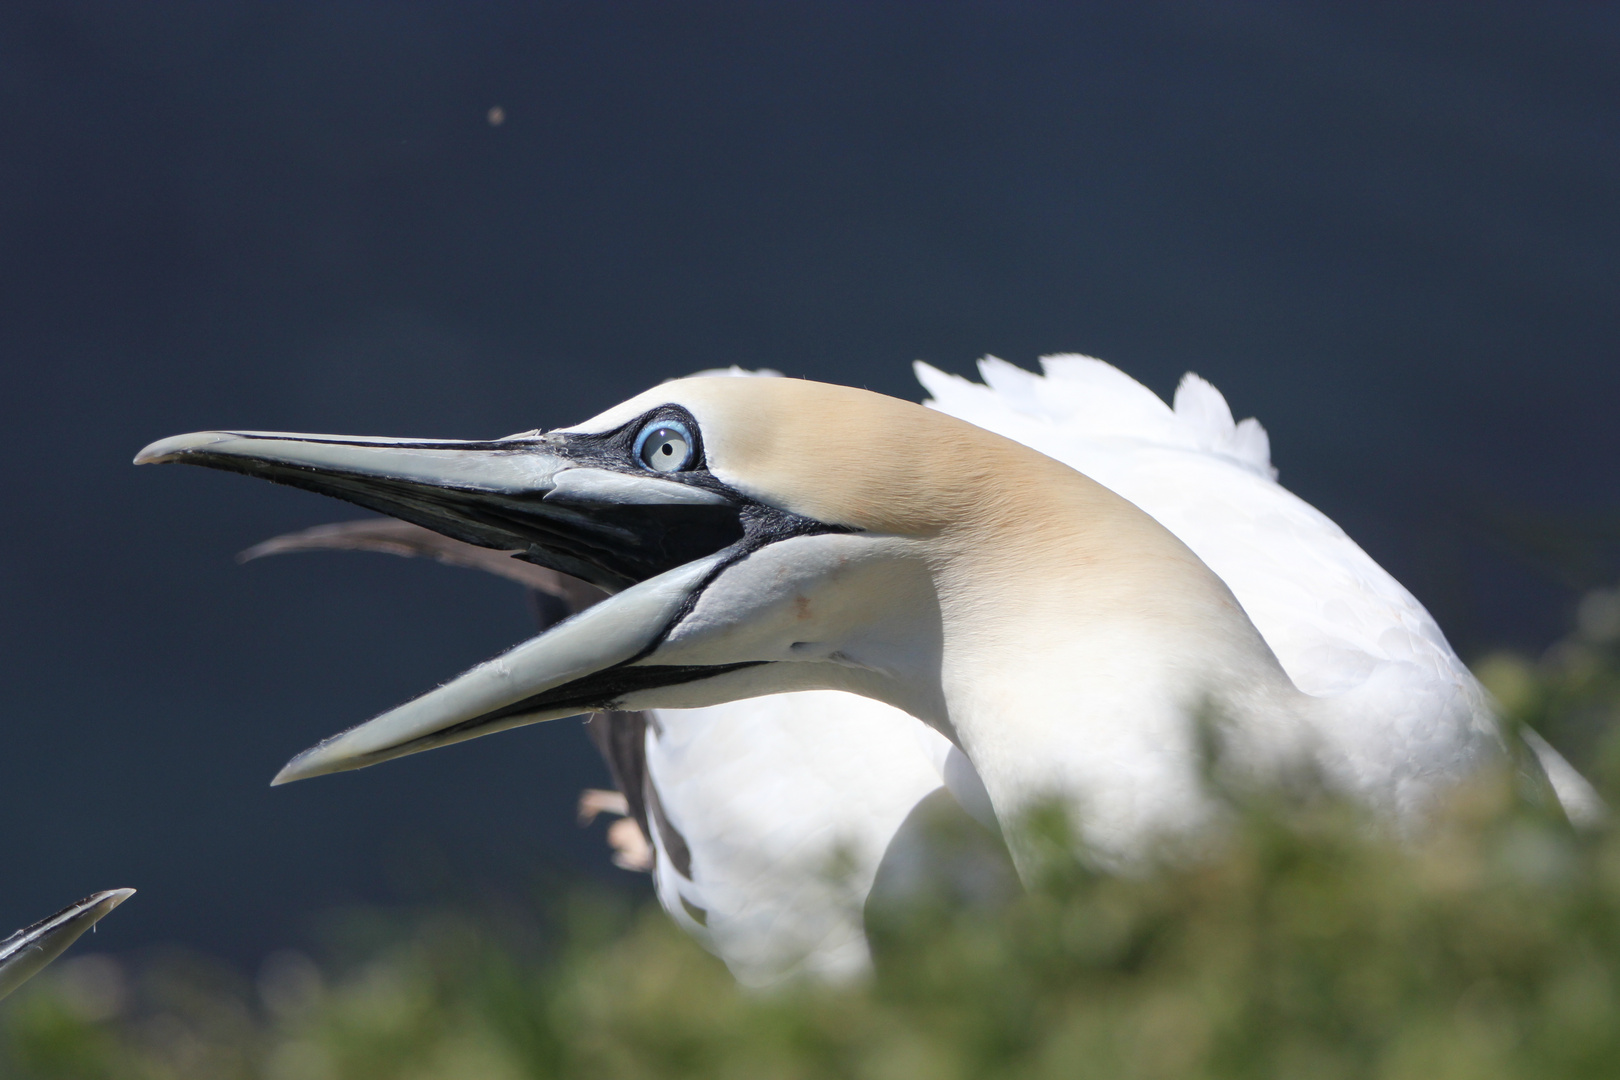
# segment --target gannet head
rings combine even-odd
[[[694,378],[666,383],[574,427],[479,443],[218,431],[171,437],[145,448],[135,462],[201,464],[318,491],[589,580],[616,595],[452,681],[296,756],[277,776],[275,784],[359,767],[512,727],[592,710],[695,707],[795,689],[843,689],[887,701],[951,734],[948,652],[994,647],[986,626],[1018,615],[984,599],[1061,564],[1057,577],[1097,564],[1081,591],[1028,589],[1022,612],[1047,606],[1051,619],[1084,619],[1088,604],[1145,611],[1159,602],[1130,576],[1106,573],[1110,551],[1164,568],[1203,565],[1146,515],[1068,468],[1009,440],[911,403],[851,388],[785,379]],[[1236,604],[1217,582],[1215,602]]]

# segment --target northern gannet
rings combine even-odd
[[[710,708],[791,689],[844,690],[923,719],[953,747],[965,805],[980,791],[996,820],[1013,823],[1033,799],[1057,793],[1075,808],[1087,850],[1106,864],[1128,863],[1156,835],[1200,829],[1215,810],[1200,781],[1199,717],[1212,718],[1223,745],[1223,768],[1262,779],[1306,763],[1329,782],[1402,820],[1414,817],[1449,785],[1491,762],[1517,761],[1530,787],[1547,785],[1544,772],[1495,719],[1484,696],[1421,606],[1324,517],[1274,483],[1258,424],[1234,425],[1223,399],[1202,380],[1184,381],[1174,411],[1109,365],[1081,358],[1053,358],[1046,379],[989,365],[998,402],[926,368],[920,374],[943,406],[973,412],[979,426],[867,392],[790,380],[691,379],[664,384],[577,427],[480,443],[222,432],[182,436],[150,445],[137,460],[200,463],[314,489],[587,579],[616,594],[608,601],[430,693],[296,757],[275,782],[351,768],[521,724],[602,708]],[[984,429],[1000,425],[1082,471]],[[1584,796],[1557,776],[1573,812]],[[935,789],[944,764],[917,783]]]
[[[126,888],[95,893],[30,926],[23,929],[0,941],[0,999],[5,997],[53,960],[104,916],[135,892]]]

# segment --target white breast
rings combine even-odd
[[[707,709],[656,711],[646,736],[647,770],[665,815],[690,852],[689,877],[681,873],[653,822],[657,894],[670,916],[722,958],[745,985],[766,985],[800,969],[817,976],[840,979],[864,970],[869,960],[861,919],[862,907],[885,849],[915,804],[940,786],[947,741],[908,715],[870,699],[836,692],[810,692],[751,699]]]

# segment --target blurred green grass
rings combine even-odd
[[[133,962],[87,953],[67,958],[0,1009],[0,1075],[27,1080],[260,1080],[578,1078],[1260,1077],[1457,1079],[1620,1076],[1620,838],[1613,829],[1584,834],[1514,802],[1507,778],[1484,778],[1459,794],[1424,835],[1398,842],[1353,809],[1322,798],[1276,807],[1233,797],[1234,827],[1203,851],[1133,877],[1096,876],[1068,854],[1061,820],[1045,824],[1049,855],[1040,883],[994,911],[924,898],[874,917],[875,975],[853,987],[789,986],[768,994],[748,993],[655,909],[608,892],[577,889],[538,908],[355,914],[322,964],[294,952],[273,956],[253,980],[194,956],[156,956]],[[1620,787],[1620,594],[1600,592],[1583,602],[1579,629],[1541,658],[1490,656],[1478,668],[1515,720],[1533,724],[1567,749],[1614,803]]]

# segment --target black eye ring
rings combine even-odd
[[[659,473],[673,473],[688,468],[695,459],[695,441],[687,424],[679,419],[667,418],[650,421],[637,436],[633,452],[636,459],[642,466]]]

